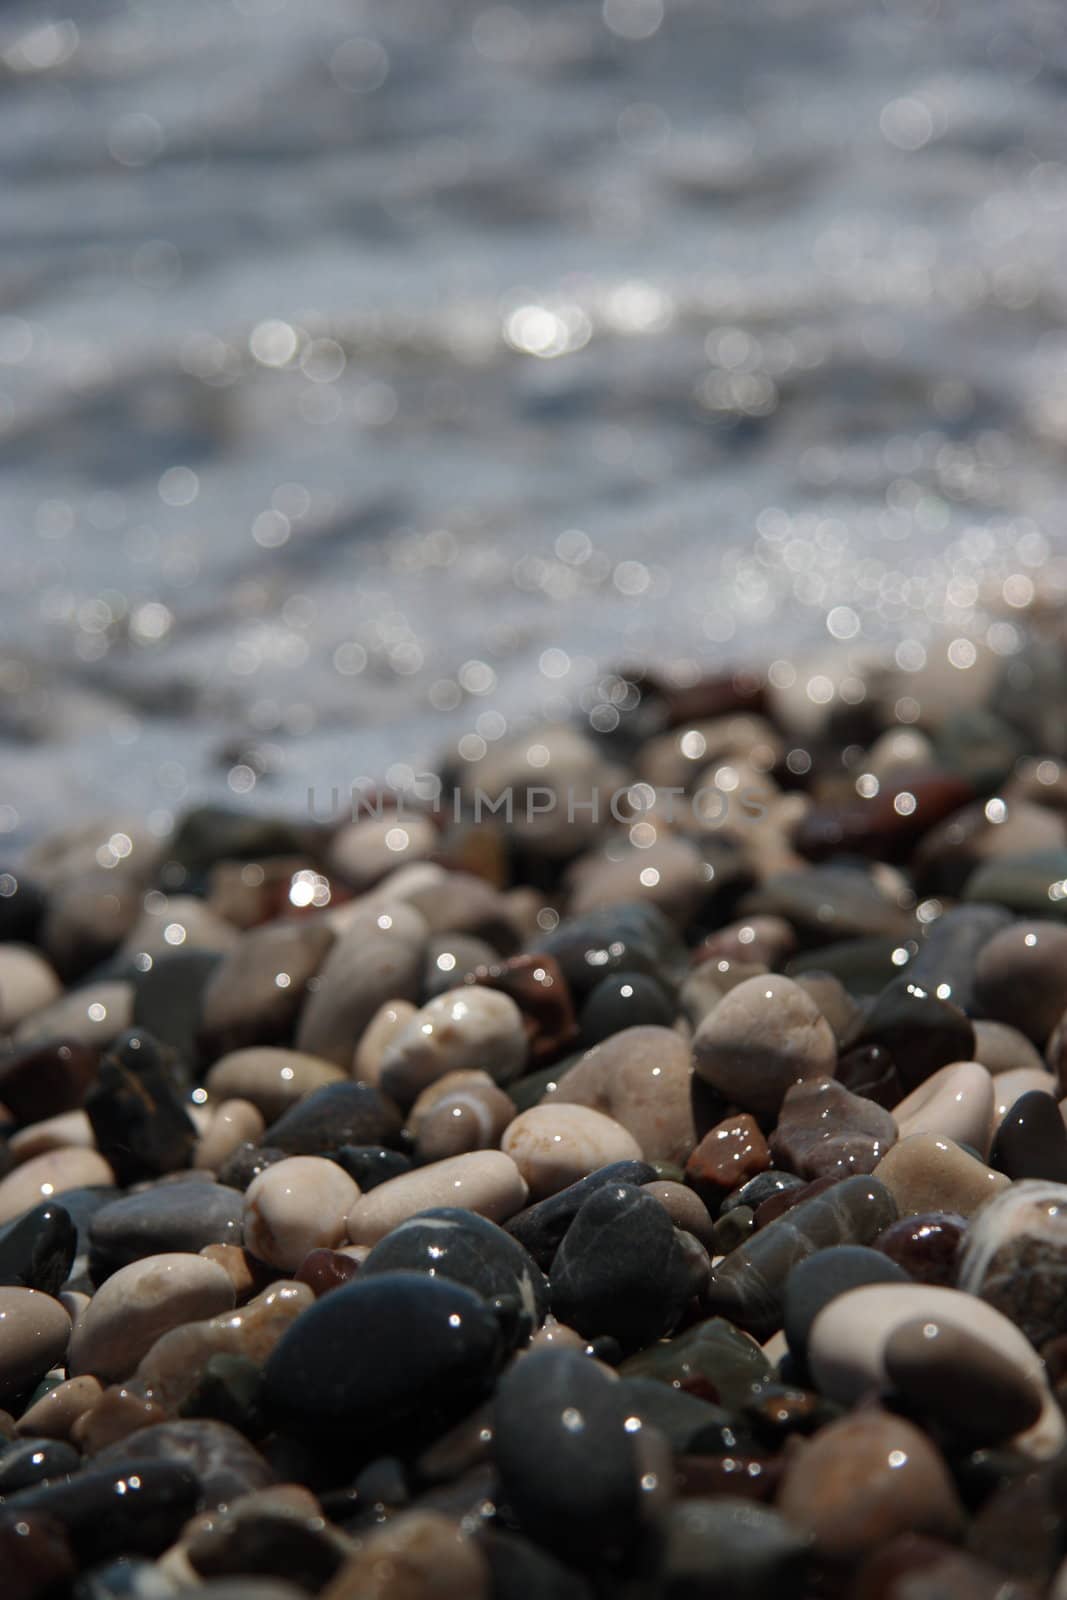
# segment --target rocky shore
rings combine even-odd
[[[429,785],[353,797],[351,814],[289,818],[193,809],[162,839],[122,815],[71,827],[0,867],[0,1554],[6,1600],[301,1600],[698,1600],[1030,1600],[1067,1598],[1067,650],[1061,613],[1031,617],[1009,650],[949,639],[917,660],[806,674],[786,666],[678,683],[620,671],[612,718],[461,745]]]

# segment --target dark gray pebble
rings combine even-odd
[[[284,1113],[263,1135],[263,1144],[291,1155],[329,1154],[345,1146],[394,1144],[400,1133],[403,1120],[397,1106],[371,1085],[354,1082],[337,1082],[314,1090]]]
[[[274,1479],[271,1469],[263,1457],[237,1430],[220,1421],[205,1419],[189,1419],[155,1424],[137,1431],[136,1435],[121,1439],[98,1452],[94,1459],[96,1466],[118,1468],[125,1457],[135,1453],[139,1460],[186,1471],[195,1476],[203,1505],[207,1508],[225,1505],[239,1496],[267,1486]]]
[[[808,1335],[818,1313],[835,1298],[851,1289],[870,1284],[912,1281],[902,1267],[878,1250],[859,1245],[841,1245],[817,1251],[791,1268],[785,1282],[783,1296],[784,1330],[791,1353],[800,1360],[805,1359]]]
[[[0,1232],[0,1285],[31,1288],[53,1296],[57,1294],[69,1276],[77,1252],[77,1231],[69,1212],[56,1201],[46,1201],[17,1218]]]
[[[1067,1184],[1067,1130],[1055,1099],[1044,1091],[1036,1090],[1022,1095],[1011,1107],[1002,1122],[994,1140],[989,1164],[1012,1179],[1041,1179]]]
[[[668,1519],[664,1560],[664,1600],[706,1600],[710,1596],[729,1596],[731,1600],[779,1600],[782,1596],[802,1593],[810,1540],[773,1509],[745,1499],[722,1496],[713,1500],[685,1499],[672,1508]]]
[[[156,1555],[169,1546],[197,1507],[201,1487],[194,1472],[178,1462],[155,1460],[139,1453],[132,1439],[125,1439],[106,1462],[98,1455],[91,1466],[66,1480],[34,1486],[11,1495],[5,1502],[5,1511],[43,1513],[62,1525],[79,1560],[86,1565],[122,1554]]]
[[[645,973],[620,971],[604,978],[594,987],[581,1010],[579,1021],[582,1044],[586,1049],[627,1028],[643,1025],[670,1026],[674,1021],[676,1009],[674,1002],[661,982]]]
[[[641,1185],[656,1180],[656,1168],[644,1161],[628,1160],[609,1164],[553,1195],[519,1213],[508,1222],[506,1230],[519,1240],[543,1269],[548,1271],[557,1250],[568,1229],[587,1198],[598,1189],[615,1184]]]
[[[379,1145],[358,1145],[346,1144],[329,1153],[329,1158],[342,1167],[354,1180],[364,1193],[381,1183],[410,1171],[413,1163],[406,1155]]]
[[[89,1225],[90,1269],[95,1282],[100,1283],[119,1268],[150,1255],[174,1252],[198,1253],[207,1244],[241,1244],[243,1236],[243,1198],[235,1189],[190,1175],[188,1181],[166,1183],[121,1197],[96,1212]]]
[[[150,1035],[130,1029],[117,1040],[113,1049],[101,1058],[97,1083],[84,1103],[101,1154],[109,1161],[121,1185],[161,1175],[188,1166],[197,1138],[196,1128],[186,1110],[182,1094],[176,1084],[174,1066]]]
[[[136,1027],[147,1030],[162,1043],[177,1051],[186,1061],[193,1062],[197,1056],[197,1029],[204,992],[221,959],[219,952],[199,948],[169,950],[155,955],[147,972],[136,968],[128,974],[133,986],[133,1022]]]
[[[19,1490],[44,1481],[68,1476],[82,1468],[82,1458],[78,1451],[67,1442],[43,1438],[25,1438],[12,1441],[0,1452],[0,1496],[7,1496]]]

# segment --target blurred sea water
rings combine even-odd
[[[577,0],[494,6],[458,0],[67,0],[62,11],[9,2],[0,11],[0,828],[12,846],[50,824],[103,811],[168,816],[203,797],[292,810],[316,787],[426,764],[461,736],[480,749],[533,717],[612,717],[611,665],[650,659],[681,680],[720,662],[807,661],[827,649],[898,650],[904,663],[944,636],[985,636],[1067,547],[1067,13],[1057,0]]]

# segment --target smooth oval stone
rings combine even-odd
[[[763,1342],[782,1326],[784,1285],[791,1268],[817,1250],[844,1243],[867,1244],[896,1219],[897,1209],[890,1191],[875,1177],[855,1177],[843,1179],[819,1195],[793,1206],[789,1212],[747,1238],[715,1268],[705,1301],[710,1311],[728,1318]]]
[[[1027,1438],[1020,1437],[1016,1444],[1028,1454],[1050,1455],[1061,1447],[1065,1436],[1064,1420],[1048,1388],[1043,1362],[1023,1332],[991,1305],[957,1289],[896,1283],[859,1286],[830,1301],[815,1318],[808,1335],[808,1366],[820,1392],[844,1404],[854,1404],[870,1390],[887,1391],[891,1386],[885,1359],[888,1340],[902,1326],[921,1319],[930,1324],[965,1330],[993,1347],[1002,1365],[1014,1373],[1016,1382],[1029,1388],[1037,1397],[1042,1420]]]
[[[629,1027],[589,1049],[576,1064],[563,1072],[543,1102],[584,1105],[605,1114],[631,1134],[648,1160],[664,1160],[684,1165],[697,1141],[691,1098],[692,1068],[688,1044],[670,1028],[650,1025]]]
[[[1067,1185],[1067,1129],[1058,1106],[1051,1096],[1041,1091],[1031,1091],[1016,1099],[996,1132],[989,1164],[1012,1179],[1037,1179]]]
[[[31,1403],[16,1425],[18,1433],[25,1437],[43,1437],[66,1441],[70,1437],[71,1429],[77,1418],[94,1406],[104,1391],[96,1378],[86,1375],[59,1383]]]
[[[0,1034],[10,1034],[22,1020],[57,999],[62,992],[62,984],[54,969],[40,952],[31,947],[3,942],[0,946]]]
[[[283,1428],[298,1435],[359,1443],[369,1460],[371,1437],[386,1436],[395,1450],[406,1437],[438,1431],[468,1410],[489,1391],[504,1349],[496,1316],[477,1294],[445,1279],[407,1272],[375,1275],[336,1290],[316,1301],[282,1336],[265,1365],[266,1402]]]
[[[984,1015],[1019,1028],[1036,1046],[1043,1047],[1067,1006],[1067,927],[1048,921],[1016,922],[993,937],[979,955],[976,968],[976,1001]]]
[[[954,1435],[979,1447],[1015,1436],[1036,1424],[1042,1410],[1042,1395],[1030,1378],[1004,1359],[1003,1350],[966,1327],[921,1316],[896,1328],[886,1342],[883,1357],[886,1373],[893,1386],[904,1398],[921,1408],[923,1417],[933,1418],[952,1430]]]
[[[266,1120],[274,1121],[311,1091],[325,1085],[342,1081],[345,1075],[338,1067],[324,1060],[295,1051],[272,1047],[256,1047],[234,1051],[218,1059],[206,1074],[204,1083],[213,1099],[223,1100],[240,1098],[251,1102]]]
[[[465,981],[483,984],[507,993],[522,1011],[528,1042],[528,1059],[532,1066],[557,1059],[576,1039],[578,1031],[570,989],[556,960],[551,955],[520,953],[473,970],[467,974]]]
[[[633,1435],[626,1431],[627,1406],[617,1384],[594,1362],[572,1351],[546,1351],[527,1354],[506,1373],[498,1386],[493,1407],[493,1454],[505,1496],[523,1531],[566,1559],[606,1558],[627,1551],[637,1533],[639,1471]]]
[[[972,1023],[957,1005],[926,989],[909,974],[893,979],[877,997],[857,1032],[847,1040],[846,1047],[849,1051],[878,1044],[887,1050],[895,1063],[906,1091],[910,1092],[943,1066],[973,1059],[974,1036]]]
[[[0,1285],[30,1288],[55,1297],[68,1278],[77,1249],[77,1232],[69,1213],[57,1202],[44,1202],[10,1224],[0,1234]]]
[[[95,1187],[114,1187],[115,1175],[107,1161],[95,1150],[68,1147],[45,1153],[29,1160],[0,1180],[0,1223],[7,1222],[33,1207],[61,1196],[68,1190]]]
[[[795,1528],[809,1532],[820,1555],[841,1561],[853,1560],[901,1532],[922,1531],[953,1539],[960,1533],[965,1516],[946,1464],[925,1434],[902,1418],[872,1408],[832,1422],[789,1461],[778,1498],[779,1509]]]
[[[320,970],[300,1014],[296,1037],[297,1048],[348,1069],[368,1025],[385,1002],[400,1000],[415,1002],[419,999],[428,926],[425,918],[414,906],[390,897],[378,906],[360,901]],[[383,895],[389,888],[389,880],[376,892]]]
[[[267,1128],[262,1139],[263,1144],[295,1156],[306,1156],[330,1153],[347,1144],[392,1144],[401,1132],[402,1120],[395,1105],[370,1085],[340,1081],[314,1089]]]
[[[528,1192],[514,1160],[501,1151],[481,1151],[454,1157],[386,1181],[356,1201],[347,1215],[348,1237],[353,1244],[373,1244],[416,1213],[443,1205],[474,1211],[494,1222],[504,1222],[522,1208]]]
[[[42,1046],[60,1039],[93,1049],[105,1048],[132,1023],[133,986],[127,981],[113,980],[89,983],[66,994],[51,1004],[25,1018],[15,1029],[14,1040],[19,1049]]]
[[[690,1302],[706,1285],[710,1260],[690,1235],[679,1233],[656,1198],[634,1185],[600,1187],[587,1198],[564,1237],[553,1263],[551,1275],[552,1310],[558,1319],[591,1339],[609,1333],[628,1351],[640,1348],[672,1331]]]
[[[313,1248],[338,1246],[347,1239],[346,1223],[349,1212],[361,1198],[357,1183],[337,1164],[321,1157],[294,1156],[271,1166],[254,1179],[243,1197],[243,1228],[245,1247],[260,1260],[283,1271],[294,1271]]]
[[[967,1233],[967,1221],[962,1215],[946,1212],[926,1212],[903,1217],[880,1234],[873,1242],[873,1247],[897,1263],[912,1281],[927,1284],[951,1286],[955,1283],[956,1263],[961,1243]]]
[[[53,1150],[67,1148],[94,1148],[95,1142],[92,1127],[85,1112],[79,1109],[41,1120],[19,1130],[8,1140],[8,1152],[16,1165]]]
[[[90,1260],[94,1280],[98,1283],[118,1269],[144,1257],[175,1252],[196,1253],[208,1244],[242,1244],[242,1197],[233,1189],[191,1177],[189,1181],[168,1183],[130,1194],[106,1204],[94,1213],[89,1225]]]
[[[221,1101],[214,1110],[207,1126],[198,1139],[192,1162],[193,1167],[209,1173],[218,1171],[238,1147],[245,1143],[257,1144],[265,1131],[265,1122],[257,1108],[249,1101],[236,1098]]]
[[[711,1594],[730,1596],[732,1600],[777,1600],[778,1596],[801,1593],[809,1556],[809,1538],[773,1509],[728,1494],[713,1499],[685,1498],[670,1510],[665,1531],[663,1600],[698,1600]]]
[[[978,954],[991,938],[1010,923],[1010,915],[998,905],[975,904],[951,907],[927,927],[917,954],[909,966],[908,979],[927,993],[950,1002],[970,1015],[974,1005],[974,972]],[[966,1051],[959,1059],[968,1059],[971,1053]]]
[[[272,1470],[264,1458],[235,1428],[214,1419],[198,1418],[158,1423],[139,1429],[134,1437],[120,1440],[99,1451],[94,1459],[95,1467],[119,1469],[124,1460],[135,1455],[143,1462],[192,1473],[199,1485],[201,1498],[206,1507],[220,1506],[264,1487],[273,1480]]]
[[[368,1022],[359,1039],[353,1058],[352,1075],[356,1080],[377,1087],[379,1083],[382,1063],[386,1047],[401,1032],[417,1011],[417,1007],[411,1000],[394,998],[381,1005]]]
[[[770,1363],[756,1341],[723,1318],[711,1317],[628,1358],[620,1370],[622,1376],[654,1379],[673,1388],[729,1408],[736,1408],[749,1398],[752,1385],[768,1378],[771,1373]]]
[[[275,1045],[289,1040],[311,979],[325,962],[335,935],[325,920],[275,921],[243,933],[214,969],[203,990],[198,1033],[204,1060],[213,1061],[224,1054],[260,1045]]]
[[[430,1162],[480,1149],[496,1148],[504,1130],[515,1114],[514,1101],[483,1072],[468,1070],[447,1074],[423,1091],[412,1106],[406,1129],[414,1140],[416,1154],[422,1162]]]
[[[521,1324],[525,1337],[542,1324],[548,1308],[548,1282],[526,1250],[509,1234],[489,1220],[473,1212],[449,1207],[427,1209],[402,1223],[372,1248],[359,1270],[362,1277],[386,1272],[418,1271],[445,1278],[463,1285],[490,1301],[505,1295],[517,1296],[522,1311]]]
[[[232,1281],[220,1266],[198,1255],[174,1253],[145,1258],[120,1269],[100,1287],[76,1325],[70,1341],[69,1370],[72,1376],[88,1372],[105,1382],[114,1382],[129,1375],[158,1338],[169,1329],[231,1309],[236,1301]]]
[[[63,1527],[81,1563],[91,1565],[115,1555],[157,1554],[171,1544],[197,1506],[201,1488],[195,1475],[182,1465],[139,1458],[124,1446],[122,1464],[94,1465],[64,1481],[40,1484],[9,1496],[4,1507],[22,1516],[47,1515]]]
[[[568,881],[571,887],[570,908],[575,916],[647,898],[681,927],[687,926],[709,895],[705,862],[698,848],[687,839],[661,831],[653,843],[642,847],[614,844],[610,850],[599,848],[577,858],[568,869]]]
[[[37,1046],[26,1048],[0,1062],[0,1100],[20,1123],[34,1123],[44,1118],[80,1108],[97,1075],[99,1052],[94,1048],[72,1040],[54,1039]]]
[[[517,1116],[504,1133],[500,1146],[514,1161],[533,1198],[542,1199],[613,1162],[644,1159],[642,1149],[630,1133],[611,1118],[585,1105],[547,1103],[535,1106]]]
[[[811,1327],[821,1310],[838,1296],[860,1286],[876,1283],[907,1283],[911,1281],[905,1271],[886,1254],[865,1246],[841,1245],[816,1252],[792,1268],[785,1282],[783,1297],[783,1327],[791,1354],[801,1360],[805,1357]]]
[[[608,975],[594,988],[582,1008],[579,1020],[582,1042],[589,1048],[621,1031],[639,1026],[655,1025],[669,1027],[673,1021],[675,1008],[664,987],[655,979],[643,973],[622,971]]]
[[[34,1289],[22,1287],[2,1287],[0,1291],[0,1403],[7,1404],[28,1391],[51,1368],[64,1362],[71,1335],[71,1320],[59,1301]]]
[[[521,1075],[527,1058],[526,1033],[520,1009],[507,994],[474,983],[441,995],[421,1008],[384,1051],[380,1078],[381,1089],[406,1107],[429,1085],[451,1071],[472,1069],[485,1070],[497,1083],[506,1083]]]
[[[455,989],[457,974],[467,974],[477,969],[495,963],[497,953],[489,943],[474,936],[452,932],[433,935],[427,940],[424,956],[425,969],[422,990],[425,1002]]]
[[[421,816],[408,816],[400,827],[395,816],[363,816],[346,823],[334,836],[327,851],[326,862],[329,871],[336,874],[358,892],[368,889],[397,867],[425,858],[435,850],[438,834],[430,818]]]
[[[609,1164],[519,1213],[508,1221],[505,1230],[520,1242],[544,1271],[549,1271],[558,1247],[585,1200],[599,1188],[614,1184],[645,1184],[657,1178],[656,1169],[644,1161],[627,1160]]]
[[[902,907],[892,893],[865,869],[833,863],[797,871],[776,872],[740,900],[741,915],[769,914],[782,916],[797,932],[810,936],[815,943],[878,936],[900,940],[916,934],[918,927],[913,912]]]
[[[904,1097],[903,1085],[895,1063],[887,1050],[882,1045],[868,1045],[846,1050],[839,1057],[835,1079],[852,1092],[889,1110]]]
[[[717,1007],[703,1020],[693,1040],[694,1071],[732,1102],[760,1117],[774,1118],[790,1085],[801,1079],[833,1075],[837,1054],[834,1033],[808,993],[790,979],[773,974],[749,979],[725,995]]]
[[[707,1247],[711,1245],[714,1233],[714,1226],[707,1208],[693,1189],[682,1183],[667,1180],[653,1182],[643,1187],[663,1206],[675,1227],[690,1233]]]
[[[44,1480],[62,1477],[78,1470],[82,1464],[79,1452],[67,1443],[43,1438],[22,1438],[9,1444],[0,1454],[0,1496],[5,1496]]]
[[[1067,1184],[1030,1180],[1015,1183],[990,1202],[972,1221],[958,1267],[958,1286],[995,1307],[1021,1329],[1038,1349],[1065,1329],[1067,1314]]]
[[[892,1109],[901,1140],[917,1134],[931,1134],[973,1147],[983,1158],[988,1155],[992,1135],[994,1108],[994,1092],[993,1081],[988,1071],[977,1062],[962,1060],[937,1070]]]
[[[325,1247],[312,1249],[302,1262],[297,1272],[295,1281],[308,1285],[312,1290],[316,1298],[352,1280],[362,1268],[351,1255]],[[218,1357],[221,1360],[241,1358]]]
[[[874,1174],[892,1193],[901,1216],[941,1209],[957,1212],[967,1218],[1007,1186],[1010,1180],[988,1167],[976,1157],[951,1140],[921,1132],[899,1141],[878,1164]]]
[[[827,1176],[835,1178],[870,1173],[898,1137],[895,1117],[876,1103],[851,1092],[833,1078],[812,1078],[793,1085],[786,1093],[770,1143],[770,1153],[776,1164],[809,1180]]]
[[[995,1077],[1019,1069],[1044,1070],[1045,1064],[1042,1057],[1032,1042],[1016,1028],[1003,1023],[982,1019],[974,1021],[975,1041],[975,1058]]]

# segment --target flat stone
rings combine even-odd
[[[824,1307],[840,1295],[864,1285],[878,1283],[907,1283],[911,1281],[905,1271],[885,1253],[869,1247],[845,1244],[815,1252],[792,1268],[785,1282],[783,1298],[784,1330],[791,1354],[803,1362],[811,1327]]]
[[[261,1047],[235,1051],[218,1059],[205,1076],[204,1082],[212,1098],[220,1100],[239,1098],[250,1101],[267,1121],[274,1121],[314,1089],[344,1080],[345,1074],[337,1066],[313,1056],[281,1048]]]
[[[501,1143],[502,1150],[513,1159],[534,1200],[542,1199],[613,1162],[643,1159],[643,1151],[631,1134],[621,1125],[597,1110],[582,1105],[549,1103],[533,1107],[517,1116],[505,1131]]]
[[[193,1179],[181,1182],[165,1184],[123,1196],[101,1207],[94,1215],[89,1226],[91,1269],[97,1284],[118,1269],[147,1256],[176,1252],[195,1253],[208,1244],[242,1244],[242,1199],[235,1190],[213,1183]]]
[[[515,1161],[502,1151],[480,1151],[441,1161],[388,1180],[355,1201],[348,1214],[348,1236],[352,1243],[372,1245],[417,1213],[442,1205],[474,1211],[494,1222],[504,1222],[520,1210],[527,1197],[527,1189]]]
[[[922,986],[908,974],[895,979],[879,994],[858,1031],[845,1043],[848,1050],[881,1044],[891,1055],[907,1093],[917,1087],[943,1066],[973,1059],[974,1038],[973,1025],[957,1005]]]
[[[686,1179],[714,1202],[771,1166],[771,1156],[767,1143],[754,1118],[746,1113],[738,1113],[719,1123],[708,1132],[692,1152],[686,1164]]]
[[[948,1209],[969,1219],[982,1205],[1008,1186],[1009,1180],[952,1141],[929,1133],[919,1133],[899,1141],[878,1164],[873,1174],[892,1192],[900,1216]]]
[[[1043,1047],[1067,1006],[1067,927],[1052,921],[1016,922],[992,938],[979,955],[976,970],[976,1000],[984,1015],[1019,1028],[1037,1047]]]
[[[1037,1422],[1042,1410],[1042,1395],[1030,1376],[1005,1360],[1002,1348],[985,1340],[965,1326],[933,1320],[925,1315],[899,1325],[886,1341],[883,1356],[886,1373],[897,1392],[920,1409],[924,1418],[934,1418],[960,1439],[979,1447],[1019,1435]]]
[[[732,1102],[760,1117],[774,1118],[789,1087],[800,1079],[833,1075],[837,1052],[833,1032],[809,995],[790,979],[776,975],[749,979],[728,993],[699,1027],[693,1041],[694,1071]]]
[[[28,1161],[0,1180],[0,1223],[7,1222],[41,1203],[60,1198],[69,1190],[97,1187],[114,1187],[115,1175],[107,1161],[97,1151],[68,1147],[47,1152]]]
[[[385,1003],[399,1000],[415,1002],[420,996],[424,949],[429,930],[425,918],[411,905],[391,904],[380,909],[362,907],[343,930],[321,969],[301,1011],[296,1034],[297,1049],[348,1070],[367,1026]]]
[[[1046,1181],[1026,1180],[1012,1184],[987,1204],[971,1223],[959,1263],[957,1280],[961,1289],[999,1309],[1039,1348],[1063,1330],[1067,1313],[1067,1185]]]
[[[549,1271],[556,1252],[563,1238],[588,1196],[601,1187],[622,1184],[642,1185],[656,1179],[656,1170],[648,1163],[638,1160],[624,1160],[606,1165],[513,1216],[506,1224],[506,1231],[521,1242],[544,1272]]]
[[[669,1027],[651,1025],[627,1027],[587,1051],[576,1064],[563,1072],[544,1101],[584,1105],[604,1114],[632,1134],[647,1160],[685,1163],[697,1141],[691,1098],[692,1066],[688,1044]]]
[[[778,1500],[778,1508],[794,1528],[809,1533],[819,1554],[831,1560],[852,1561],[900,1532],[921,1531],[955,1539],[963,1527],[964,1514],[947,1466],[925,1434],[902,1418],[870,1408],[826,1425],[788,1464]]]
[[[1014,1102],[995,1135],[989,1164],[1012,1179],[1037,1179],[1067,1185],[1067,1129],[1057,1104],[1050,1095],[1039,1090],[1025,1093]]]
[[[675,1230],[662,1205],[639,1187],[621,1184],[598,1188],[587,1198],[564,1237],[553,1263],[551,1275],[552,1310],[559,1320],[591,1339],[609,1333],[627,1350],[639,1349],[672,1331],[690,1303],[706,1286],[710,1261],[693,1237]]]
[[[347,1240],[347,1216],[360,1199],[359,1187],[339,1165],[321,1157],[295,1156],[266,1168],[250,1185],[244,1196],[243,1215],[244,1244],[255,1257],[283,1271],[294,1271],[313,1248],[337,1246]]]
[[[984,1159],[988,1154],[992,1137],[994,1112],[994,1084],[989,1072],[977,1062],[962,1060],[936,1071],[893,1108],[893,1115],[901,1140],[919,1134],[931,1134],[973,1147]]]
[[[775,1164],[810,1180],[827,1176],[836,1178],[871,1173],[897,1138],[897,1124],[893,1115],[874,1102],[851,1092],[831,1077],[819,1077],[794,1084],[785,1095],[769,1148]]]
[[[833,1184],[826,1192],[795,1205],[787,1214],[753,1234],[715,1268],[705,1302],[710,1311],[728,1318],[763,1342],[782,1326],[784,1285],[791,1268],[817,1250],[844,1243],[867,1244],[897,1217],[892,1193],[875,1177],[855,1176]]]
[[[70,1437],[71,1429],[77,1418],[95,1405],[103,1392],[100,1382],[89,1374],[57,1384],[30,1405],[16,1424],[19,1435],[25,1437],[44,1437],[65,1440]]]
[[[480,985],[468,985],[441,995],[421,1008],[384,1051],[380,1081],[383,1090],[403,1105],[409,1106],[424,1088],[451,1071],[471,1069],[484,1070],[498,1083],[506,1083],[521,1075],[526,1059],[526,1032],[519,1007],[507,994]]]
[[[515,1115],[515,1102],[485,1073],[474,1069],[447,1074],[423,1091],[412,1106],[406,1128],[414,1141],[416,1155],[422,1162],[432,1162],[479,1149],[496,1148],[505,1129]]]
[[[0,1285],[36,1289],[47,1295],[56,1296],[69,1276],[77,1249],[77,1233],[69,1213],[57,1202],[45,1200],[0,1231]]]
[[[361,1083],[335,1082],[313,1089],[297,1104],[290,1107],[266,1129],[261,1142],[268,1147],[282,1150],[291,1155],[322,1155],[331,1153],[344,1145],[391,1144],[399,1137],[402,1121],[396,1106],[375,1088]]]
[[[117,1040],[112,1050],[101,1058],[97,1083],[87,1096],[85,1108],[91,1122],[98,1149],[111,1166],[119,1182],[125,1184],[171,1172],[188,1165],[196,1142],[197,1129],[186,1109],[186,1101],[176,1085],[171,1062],[150,1035],[131,1029]]]
[[[952,1287],[955,1283],[957,1259],[967,1231],[967,1221],[962,1215],[941,1211],[934,1211],[903,1216],[873,1240],[872,1248],[883,1253],[898,1265],[911,1280],[920,1283]]]
[[[75,1326],[70,1345],[69,1370],[72,1377],[88,1372],[107,1383],[129,1376],[157,1339],[169,1329],[231,1309],[236,1301],[231,1280],[221,1267],[201,1257],[181,1252],[141,1259],[119,1270],[102,1285]]]
[[[485,1396],[504,1352],[497,1319],[479,1296],[446,1279],[408,1272],[376,1275],[336,1290],[317,1301],[284,1333],[266,1363],[266,1398],[272,1414],[286,1430],[313,1439],[359,1440],[368,1460],[372,1456],[371,1439],[385,1435],[394,1451],[409,1436],[439,1432]]]
[[[277,921],[245,932],[214,970],[203,991],[199,1027],[200,1046],[205,1061],[214,1062],[219,1056],[258,1045],[288,1044],[311,978],[323,966],[335,936],[324,921]]]
[[[0,1292],[0,1403],[7,1404],[28,1392],[51,1367],[63,1364],[71,1335],[70,1318],[60,1303],[47,1294],[26,1287],[1,1287]]]
[[[601,1560],[629,1549],[637,1532],[639,1469],[633,1436],[626,1431],[626,1401],[611,1378],[589,1358],[567,1350],[532,1353],[513,1365],[498,1385],[493,1410],[493,1453],[504,1494],[524,1532],[565,1559],[582,1561],[591,1557]]]

